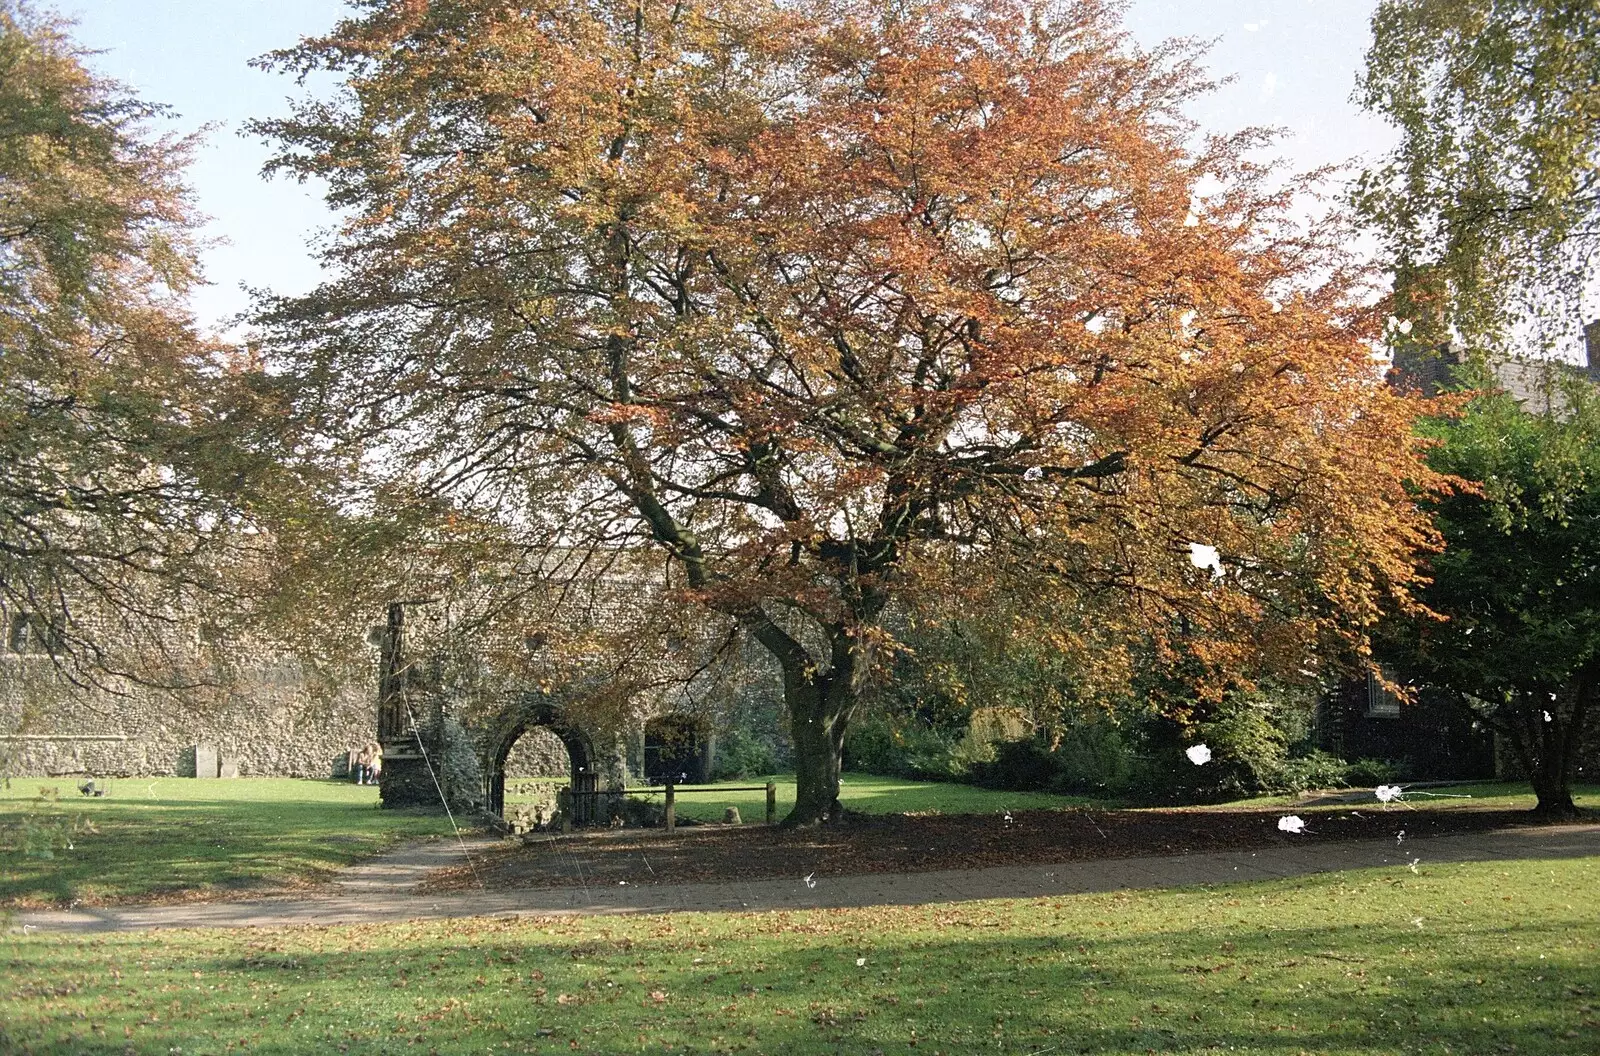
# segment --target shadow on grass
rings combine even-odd
[[[0,1042],[37,1053],[212,1051],[381,1053],[402,1051],[885,1053],[1186,1053],[1219,1049],[1261,1054],[1430,1052],[1550,1054],[1595,1051],[1596,913],[1584,896],[1597,880],[1594,863],[1516,863],[1446,867],[1417,877],[1337,877],[1200,892],[1113,895],[921,908],[632,920],[483,920],[357,928],[37,939],[11,946]]]
[[[181,894],[199,896],[303,886],[403,838],[450,831],[442,816],[378,810],[368,803],[319,800],[309,795],[257,801],[245,799],[137,799],[84,801],[10,800],[0,818],[0,905],[150,900]]]

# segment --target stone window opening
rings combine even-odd
[[[1369,672],[1367,678],[1367,699],[1366,718],[1400,718],[1402,702],[1398,695],[1385,687],[1375,674]]]

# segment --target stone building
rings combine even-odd
[[[510,671],[413,615],[408,640],[406,603],[388,606],[387,622],[367,629],[367,649],[334,674],[309,668],[292,657],[243,648],[226,671],[206,669],[197,629],[174,623],[175,652],[194,666],[172,681],[199,684],[179,692],[117,678],[74,679],[52,653],[52,640],[26,614],[0,615],[0,775],[344,777],[348,752],[376,739],[385,747],[381,795],[386,806],[439,807],[442,798],[461,809],[503,813],[507,778],[564,778],[582,792],[618,789],[665,776],[664,766],[681,782],[710,778],[718,731],[733,705],[779,708],[782,691],[759,649],[746,642],[733,648],[734,663],[712,663],[702,615],[688,610],[669,611],[662,626],[628,624],[653,589],[638,576],[612,573],[584,586],[583,614],[567,627],[600,653],[544,655],[542,634],[526,638],[535,662]],[[637,654],[620,663],[604,650],[616,644],[595,628],[633,641]],[[584,707],[593,697],[612,697],[606,708]]]
[[[377,731],[384,750],[382,797],[385,806],[425,807],[445,799],[454,808],[506,816],[508,782],[523,777],[565,777],[573,793],[572,818],[579,825],[607,821],[618,790],[667,779],[696,784],[712,777],[718,730],[739,709],[781,707],[781,684],[760,648],[723,628],[707,633],[718,621],[695,609],[659,607],[661,592],[645,574],[612,570],[566,590],[582,592],[581,616],[562,628],[580,647],[551,651],[543,631],[526,635],[527,655],[496,665],[493,650],[452,658],[438,652],[439,638],[413,631],[407,604],[390,605],[385,626],[372,629],[379,651]]]
[[[1424,688],[1413,702],[1405,702],[1370,675],[1364,680],[1346,681],[1320,702],[1316,719],[1317,746],[1349,760],[1378,759],[1395,763],[1405,781],[1493,779],[1496,775],[1495,736],[1477,725],[1458,707],[1436,690]]]
[[[201,776],[217,776],[223,764],[238,775],[316,777],[343,775],[347,750],[373,740],[373,668],[336,678],[310,672],[291,659],[272,659],[243,664],[212,684],[182,690],[166,689],[116,678],[70,679],[42,646],[11,636],[0,654],[0,772],[7,775],[196,776],[196,746],[209,750],[219,770]]]
[[[1557,359],[1504,355],[1492,356],[1485,364],[1492,382],[1515,398],[1530,412],[1559,414],[1565,405],[1564,382],[1568,379],[1581,379],[1600,384],[1600,320],[1593,320],[1584,327],[1581,361],[1575,363]],[[1454,344],[1435,349],[1411,349],[1396,356],[1391,375],[1392,381],[1413,387],[1429,397],[1462,383],[1466,359],[1464,351]]]

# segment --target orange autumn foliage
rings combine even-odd
[[[275,60],[290,70],[336,69],[351,95],[262,126],[284,144],[280,168],[324,179],[352,219],[327,254],[333,277],[311,296],[267,304],[260,320],[322,452],[382,445],[382,482],[417,480],[526,547],[648,545],[665,551],[685,594],[743,627],[781,664],[801,776],[795,822],[834,812],[842,737],[885,640],[887,615],[1006,598],[1025,615],[1019,627],[1121,673],[1133,648],[1196,662],[1203,691],[1340,650],[1357,653],[1381,605],[1408,605],[1416,552],[1435,542],[1413,496],[1439,486],[1410,432],[1420,404],[1383,384],[1364,276],[1339,251],[1337,225],[1298,229],[1286,219],[1293,191],[1244,159],[1261,138],[1249,133],[1194,148],[1180,105],[1205,87],[1186,49],[1135,50],[1103,3],[603,2],[512,6],[483,0],[384,4]],[[1217,548],[1221,571],[1196,568],[1191,543]]]

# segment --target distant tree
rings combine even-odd
[[[197,280],[192,215],[181,176],[189,144],[150,136],[144,129],[160,110],[89,70],[63,23],[6,0],[0,0],[0,601],[8,618],[8,648],[47,651],[82,672],[115,668],[132,674],[161,628],[199,599],[216,597],[219,569],[207,547],[225,523],[202,483],[228,470],[206,450],[204,438],[215,422],[203,405],[213,349],[196,337],[181,297]]]
[[[1429,561],[1432,580],[1421,592],[1421,601],[1447,620],[1405,619],[1387,622],[1380,649],[1402,681],[1438,686],[1508,741],[1531,778],[1541,814],[1567,816],[1575,812],[1570,789],[1579,750],[1600,713],[1600,395],[1592,385],[1571,378],[1567,414],[1530,414],[1504,393],[1478,397],[1459,421],[1432,424],[1428,430],[1441,441],[1429,458],[1437,469],[1479,483],[1479,491],[1460,489],[1429,504],[1447,547]]]
[[[1297,233],[1243,154],[1261,141],[1246,135],[1191,153],[1181,107],[1204,86],[1181,47],[1138,52],[1122,37],[1108,4],[932,3],[601,0],[530,8],[485,0],[380,3],[269,61],[289,73],[339,73],[342,91],[259,127],[284,145],[274,168],[323,182],[348,220],[325,256],[329,280],[310,295],[266,302],[257,321],[304,432],[287,446],[292,458],[360,470],[373,495],[404,483],[530,547],[661,547],[678,595],[744,628],[781,666],[799,777],[794,825],[836,815],[840,749],[863,686],[890,638],[884,620],[931,597],[977,606],[1003,589],[1038,595],[1026,632],[1059,649],[1092,645],[1108,669],[1131,638],[1157,653],[1180,648],[1215,691],[1246,658],[1294,670],[1327,644],[1356,645],[1384,598],[1404,605],[1416,549],[1432,539],[1406,488],[1435,483],[1409,436],[1418,404],[1381,386],[1369,346],[1376,317],[1331,228]],[[1088,614],[1090,626],[1051,625],[1050,612]],[[1194,196],[1202,177],[1227,188],[1204,202]]]
[[[1396,313],[1410,325],[1410,339],[1435,345],[1457,335],[1476,347],[1501,341],[1514,324],[1543,320],[1570,330],[1589,276],[1600,212],[1600,5],[1584,0],[1381,0],[1371,20],[1374,37],[1361,90],[1364,106],[1398,126],[1401,142],[1383,166],[1365,175],[1358,197],[1362,210],[1383,234],[1396,271]]]

